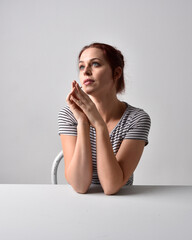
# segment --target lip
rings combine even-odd
[[[83,82],[84,85],[88,85],[94,82],[94,80],[89,78],[90,79],[85,79]]]

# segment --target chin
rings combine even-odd
[[[85,87],[82,88],[85,93],[89,95],[92,95],[95,91],[95,89],[91,88],[93,89],[89,88],[83,88]]]

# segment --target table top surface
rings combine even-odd
[[[18,240],[47,239],[45,240],[54,239],[80,239],[84,240],[101,239],[154,239],[186,239],[192,239],[191,227],[192,219],[192,186],[133,186],[123,187],[117,195],[106,196],[100,187],[96,186],[92,186],[87,194],[78,194],[68,185],[32,185],[2,184],[0,187],[0,236],[3,236],[2,240],[20,239]]]

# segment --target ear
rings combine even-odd
[[[114,80],[116,81],[121,77],[122,73],[122,68],[120,66],[116,68],[114,72]]]

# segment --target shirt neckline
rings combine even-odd
[[[112,134],[120,123],[124,117],[124,116],[126,113],[129,107],[129,104],[123,101],[123,103],[125,103],[127,107],[126,108],[123,114],[120,119],[116,125],[109,134],[110,137]]]

